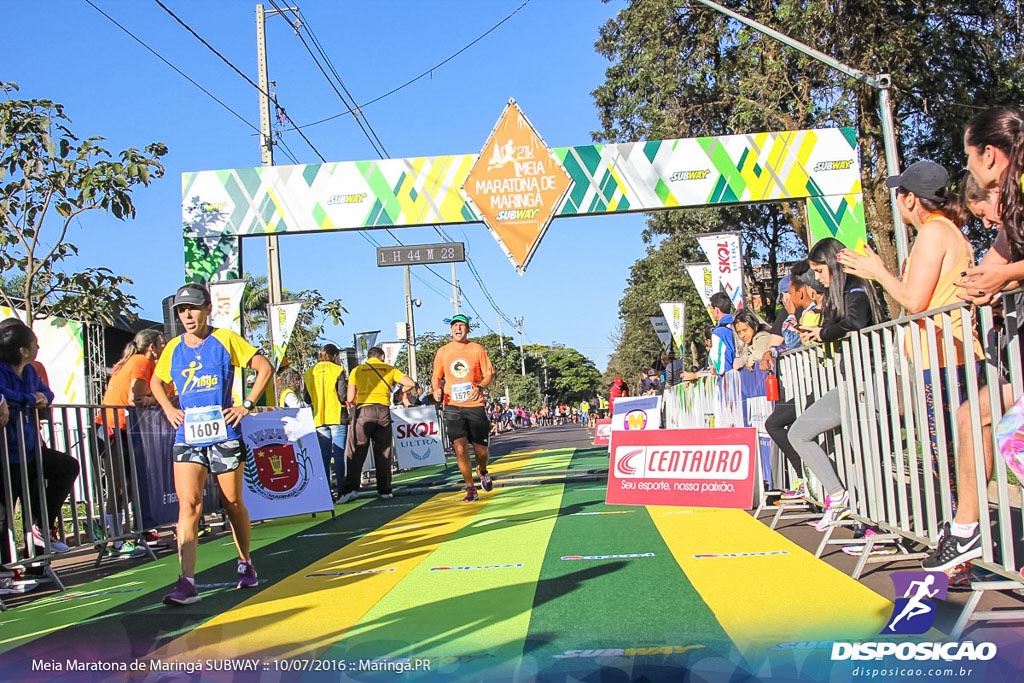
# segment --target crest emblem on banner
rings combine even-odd
[[[267,491],[277,493],[283,493],[295,490],[296,494],[304,489],[307,477],[306,468],[298,460],[292,443],[282,443],[278,444],[265,444],[255,449],[254,454],[256,473],[260,482]]]

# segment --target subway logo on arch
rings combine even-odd
[[[751,451],[747,445],[692,445],[616,446],[613,455],[613,466],[616,477],[624,479],[645,479],[650,478],[700,480],[745,480],[750,474]]]

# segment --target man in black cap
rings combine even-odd
[[[493,381],[495,373],[485,349],[479,344],[468,340],[470,318],[461,313],[450,318],[452,341],[436,351],[432,376],[432,387],[435,400],[441,401],[443,396],[445,407],[443,412],[446,431],[455,448],[458,465],[466,485],[466,495],[462,502],[473,502],[480,498],[473,483],[473,474],[469,456],[469,443],[472,442],[476,457],[481,487],[485,491],[492,491],[493,483],[487,469],[489,436],[491,425],[486,413],[484,389]]]
[[[194,577],[203,494],[208,474],[216,474],[224,509],[231,523],[231,530],[239,557],[237,587],[253,587],[259,582],[250,557],[250,519],[242,498],[243,466],[246,456],[239,429],[240,421],[251,412],[273,373],[271,363],[239,335],[230,330],[213,328],[207,323],[213,309],[207,287],[197,284],[186,284],[177,291],[172,304],[185,332],[167,343],[157,363],[150,386],[154,397],[172,425],[177,428],[173,449],[175,490],[179,503],[177,533],[182,574],[171,592],[163,599],[166,604],[188,605],[200,601]],[[234,369],[248,366],[258,373],[241,405],[233,405]],[[167,385],[174,383],[180,405],[173,404],[168,396]]]

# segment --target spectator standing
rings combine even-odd
[[[347,390],[347,379],[345,370],[339,363],[341,349],[329,342],[320,349],[317,363],[305,373],[304,379],[307,399],[313,410],[313,414],[326,476],[329,482],[333,471],[335,483],[331,493],[336,501],[339,497],[346,474],[346,443],[347,431],[345,405]]]
[[[712,341],[709,355],[710,369],[714,374],[719,375],[733,369],[737,351],[733,327],[734,318],[733,313],[734,307],[729,295],[720,291],[715,293],[710,297],[711,315],[715,323],[712,333]]]

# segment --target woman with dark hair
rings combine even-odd
[[[737,369],[753,369],[768,350],[771,336],[771,327],[749,309],[743,308],[734,314],[733,328],[743,345],[742,351],[738,352],[733,366]]]
[[[0,332],[0,390],[10,408],[10,420],[5,429],[14,501],[25,499],[22,489],[22,467],[26,468],[32,493],[36,491],[35,482],[40,475],[37,451],[41,454],[41,476],[45,478],[46,531],[42,531],[43,515],[42,506],[37,496],[31,496],[32,542],[36,547],[46,547],[47,540],[53,552],[67,552],[70,548],[60,540],[57,524],[63,502],[69,496],[80,470],[78,462],[73,458],[40,443],[36,411],[51,405],[54,395],[41,381],[31,363],[36,357],[39,348],[36,336],[28,326],[20,324],[6,326]]]
[[[838,352],[837,342],[847,335],[881,322],[882,318],[875,293],[871,285],[860,277],[845,273],[837,258],[845,245],[833,238],[827,238],[817,243],[810,251],[808,258],[812,272],[825,288],[821,326],[801,327],[801,336],[805,342],[825,342],[834,353]],[[825,515],[814,524],[817,531],[825,531],[828,527],[849,516],[849,496],[834,464],[816,440],[818,436],[841,426],[840,396],[842,389],[841,384],[822,396],[804,410],[789,429],[788,438],[801,460],[822,483],[826,490]]]
[[[279,387],[278,402],[278,408],[299,408],[305,405],[302,398],[304,392],[302,375],[296,370],[290,367],[286,367],[278,370],[278,383]]]

